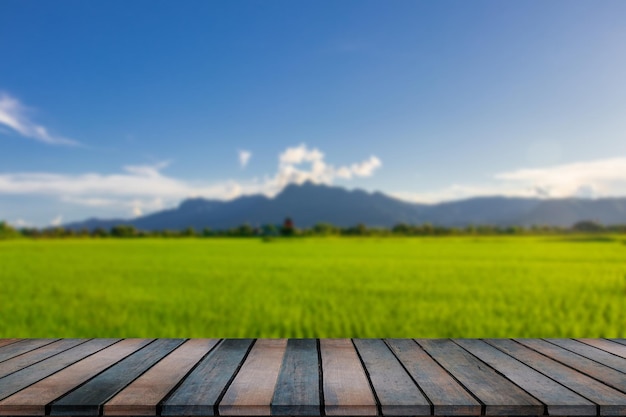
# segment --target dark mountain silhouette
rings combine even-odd
[[[434,225],[463,227],[472,224],[487,224],[501,226],[519,225],[526,226],[537,225],[570,226],[578,221],[591,220],[605,224],[626,224],[626,198],[584,199],[580,198],[550,199],[494,197],[481,197],[436,204],[416,204],[396,199],[379,192],[370,193],[360,190],[351,190],[307,182],[301,185],[290,185],[272,199],[261,195],[245,196],[229,201],[210,200],[201,198],[187,199],[175,208],[128,220],[117,219],[111,220],[92,219],[66,225],[70,229],[102,227],[108,229],[119,224],[130,224],[141,230],[183,229],[189,227],[199,230],[204,228],[223,229],[234,227],[247,223],[253,226],[268,224],[279,224],[288,216],[294,219],[296,227],[310,227],[321,221],[344,227],[351,226],[361,223],[371,226],[391,227],[400,222],[413,224],[430,223]]]

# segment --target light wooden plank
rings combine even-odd
[[[373,387],[381,407],[382,414],[390,416],[415,415],[431,415],[431,408],[430,404],[383,340],[379,339],[354,339],[354,343],[368,373]]]
[[[576,339],[579,341],[586,344],[597,348],[618,356],[622,358],[626,358],[626,346],[616,343],[612,340],[598,339],[592,339],[584,338],[582,339]]]
[[[418,345],[412,339],[386,339],[387,343],[406,368],[409,373],[419,385],[433,405],[435,415],[453,416],[457,415],[468,416],[481,414],[481,404],[477,401]]]
[[[449,372],[478,398],[485,406],[485,414],[490,415],[542,415],[544,410],[543,404],[538,401],[516,385],[498,373],[450,340],[436,339],[415,339],[421,347],[425,350]]]
[[[543,340],[535,339],[517,339],[518,342],[535,350],[553,359],[577,370],[582,373],[597,379],[608,385],[621,391],[626,393],[626,375],[620,372],[594,361]]]
[[[189,416],[196,415],[207,416],[216,415],[216,404],[221,394],[233,376],[238,370],[241,363],[254,341],[250,339],[227,339],[220,343],[218,347],[206,356],[162,405],[161,415]]]
[[[62,369],[119,341],[119,339],[93,339],[38,363],[20,370],[0,379],[0,400],[5,398],[30,385],[57,372]]]
[[[18,356],[0,363],[0,378],[48,358],[87,341],[89,339],[62,339]]]
[[[129,416],[157,415],[157,405],[185,376],[219,341],[219,339],[193,339],[187,341],[176,349],[116,395],[103,406],[104,415]]]
[[[623,415],[626,411],[626,396],[618,391],[579,372],[555,361],[541,354],[534,351],[523,345],[511,340],[499,339],[486,339],[486,342],[496,347],[500,350],[512,356],[538,371],[551,378],[591,401],[599,405],[600,409],[600,415]]]
[[[18,392],[0,402],[0,415],[16,416],[21,415],[44,415],[46,405],[57,399],[119,361],[150,343],[150,339],[126,339],[97,352]]]
[[[270,405],[287,345],[287,339],[260,339],[255,344],[237,375],[229,387],[219,405],[219,415],[270,415]]]
[[[50,413],[52,415],[64,415],[75,416],[100,415],[102,405],[127,385],[146,371],[178,346],[183,343],[184,339],[158,339],[122,360],[60,399],[52,403]]]
[[[38,348],[49,344],[54,342],[59,339],[25,339],[9,344],[1,348],[0,349],[0,362],[3,362],[17,356]]]
[[[567,339],[546,339],[551,343],[555,344],[563,348],[571,351],[617,370],[623,373],[626,373],[626,359],[600,349],[575,340]]]
[[[354,416],[377,415],[377,406],[366,375],[352,342],[348,339],[321,339],[320,343],[323,373],[323,392],[325,403],[325,415],[345,415]]]
[[[321,414],[320,397],[319,365],[317,343],[316,339],[289,339],[271,405],[271,414],[285,416],[313,416]]]
[[[590,416],[596,414],[596,405],[558,383],[483,341],[474,339],[459,339],[454,341],[523,389],[545,404],[549,415],[574,416]]]
[[[4,339],[0,339],[0,347],[2,347],[16,342],[21,340],[23,339],[13,338],[8,338]]]

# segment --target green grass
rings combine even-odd
[[[351,239],[343,238],[280,239],[270,242],[254,239],[200,239],[0,241],[0,337],[215,337],[626,337],[626,245],[623,238],[582,238],[495,237]]]

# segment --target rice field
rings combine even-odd
[[[626,337],[626,241],[625,237],[569,237],[330,238],[279,239],[269,242],[258,239],[123,239],[16,240],[0,241],[0,337],[489,337]]]

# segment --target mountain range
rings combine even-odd
[[[378,192],[371,193],[361,190],[348,190],[344,188],[306,182],[301,185],[289,185],[272,199],[262,195],[243,196],[229,201],[194,198],[185,200],[176,208],[161,211],[131,219],[92,219],[65,225],[66,228],[75,229],[87,228],[92,230],[99,227],[108,229],[119,224],[132,225],[141,230],[178,230],[190,227],[200,231],[205,228],[224,229],[247,223],[253,226],[268,224],[281,224],[286,217],[292,218],[296,227],[309,227],[321,222],[331,223],[337,226],[346,227],[362,223],[369,226],[391,227],[398,223],[420,224],[425,223],[449,227],[485,224],[500,226],[530,226],[534,225],[569,226],[579,221],[592,220],[606,225],[626,224],[626,198],[570,198],[554,199],[494,197],[480,197],[434,204],[420,204],[403,201]]]

